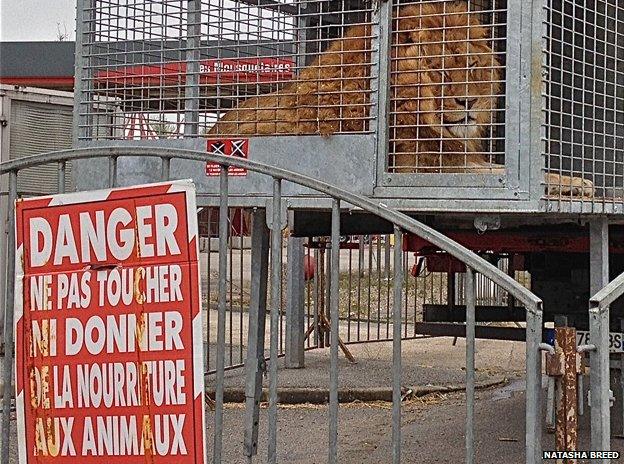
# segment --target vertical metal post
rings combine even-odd
[[[526,315],[526,412],[525,436],[526,464],[537,464],[542,462],[542,422],[541,418],[542,410],[541,406],[542,362],[541,352],[539,346],[542,340],[542,334],[543,314],[540,306],[528,307]]]
[[[200,91],[199,86],[200,59],[201,37],[201,0],[188,0],[187,14],[186,65],[185,97],[184,136],[189,137],[199,135],[199,95]]]
[[[404,268],[403,264],[402,237],[402,232],[398,226],[394,226],[394,266],[393,289],[393,353],[392,376],[393,380],[392,387],[392,464],[401,464],[401,374],[402,370],[401,355],[401,340],[402,306],[403,276]]]
[[[58,193],[64,193],[65,191],[66,168],[66,161],[60,161],[58,164]]]
[[[215,420],[213,462],[215,464],[220,464],[222,456],[223,420],[224,363],[225,361],[225,338],[226,304],[227,290],[226,286],[227,268],[228,222],[228,174],[226,166],[221,166],[220,177],[219,235],[219,254],[218,303],[217,339],[216,372],[215,403]]]
[[[386,235],[385,237],[384,250],[384,277],[389,278],[391,274],[390,275],[391,261],[391,256],[390,235]]]
[[[339,277],[340,255],[340,200],[334,198],[332,202],[331,227],[331,267],[330,318],[331,331],[330,340],[330,381],[329,404],[329,455],[328,464],[338,464],[337,450],[338,444],[338,358],[339,336]]]
[[[7,209],[8,217],[7,264],[6,268],[7,276],[6,282],[5,309],[4,343],[3,382],[4,387],[1,432],[2,448],[0,454],[0,462],[9,463],[10,421],[11,399],[13,391],[13,374],[14,336],[14,330],[15,266],[15,204],[17,197],[17,172],[11,171],[9,175],[8,205]]]
[[[277,460],[277,408],[278,344],[279,317],[281,297],[282,242],[281,229],[281,179],[273,179],[273,192],[271,234],[271,310],[270,343],[269,388],[269,425],[268,460],[269,464],[276,464]]]
[[[610,388],[609,379],[609,352],[608,348],[609,328],[609,312],[608,308],[590,308],[589,314],[590,324],[590,341],[597,348],[590,352],[590,384],[591,396],[590,400],[591,440],[591,450],[610,451],[610,405],[609,392]],[[596,460],[595,462],[607,462],[607,460]]]
[[[508,263],[507,272],[509,276],[515,280],[515,273],[514,262],[515,254],[510,253],[508,259]],[[513,311],[516,305],[516,301],[512,294],[508,293],[507,298],[508,308]]]
[[[447,274],[447,305],[451,314],[455,306],[456,292],[456,284],[457,286],[456,278],[456,274],[450,270]]]
[[[265,366],[264,356],[267,294],[269,255],[269,233],[266,223],[266,210],[258,209],[253,212],[251,238],[251,282],[248,335],[248,347],[245,365],[246,379],[245,394],[246,398],[245,417],[244,448],[245,455],[249,458],[257,453],[258,428],[259,424],[259,408],[262,391],[262,383]]]
[[[389,139],[390,97],[390,73],[391,39],[392,9],[393,2],[383,1],[378,3],[378,11],[374,12],[379,24],[374,26],[374,30],[372,42],[372,49],[377,51],[372,54],[372,63],[377,63],[372,66],[372,76],[376,84],[371,95],[372,105],[371,112],[376,115],[377,139],[376,153],[377,157],[377,173],[382,176],[386,171],[388,165]]]
[[[590,352],[591,426],[591,449],[606,451],[610,450],[610,408],[609,393],[610,389],[609,368],[609,308],[590,307],[589,311],[590,333],[590,342],[595,345],[596,349]],[[608,283],[609,277],[609,264],[608,257],[609,245],[608,222],[606,218],[600,218],[590,222],[590,294],[594,295]]]
[[[110,188],[118,187],[117,186],[117,157],[114,157],[114,156],[109,158],[109,165],[108,184]]]
[[[466,430],[465,434],[466,444],[466,464],[474,464],[475,459],[474,440],[474,412],[475,390],[475,322],[476,318],[475,313],[475,271],[467,267],[465,277],[465,293],[466,315]]]
[[[73,144],[74,148],[79,147],[79,142],[89,136],[88,117],[91,112],[90,76],[89,76],[91,69],[85,61],[90,58],[84,57],[90,55],[89,48],[92,42],[94,9],[93,0],[77,0],[76,5],[76,25],[74,85],[74,105],[73,128]]]
[[[304,260],[305,256],[304,247],[304,238],[288,237],[287,279],[286,324],[285,367],[289,369],[294,368],[304,368],[304,335],[305,331],[304,324],[304,299],[305,293]]]
[[[320,309],[320,280],[323,273],[319,270],[323,267],[319,265],[320,261],[320,255],[319,251],[316,247],[314,250],[313,257],[316,268],[316,270],[313,281],[314,307],[313,321],[314,327],[313,333],[314,337],[314,347],[320,347],[320,317],[319,313]]]
[[[606,285],[609,283],[609,239],[608,222],[606,218],[600,218],[589,222],[590,242],[590,295],[594,295]]]
[[[562,375],[558,378],[556,421],[556,451],[578,451],[578,445],[577,377],[577,359],[576,330],[570,327],[556,327],[555,332],[556,341],[555,354],[563,353]]]
[[[362,277],[364,274],[364,265],[365,261],[364,254],[365,247],[364,240],[364,236],[359,234],[358,239],[358,269],[359,277]],[[358,304],[359,306],[359,301]]]
[[[165,181],[169,180],[170,174],[170,165],[171,159],[168,157],[162,157],[161,160],[161,181]]]
[[[324,298],[324,303],[322,310],[326,320],[331,319],[331,303],[332,281],[331,277],[332,269],[332,259],[330,253],[329,255],[326,250],[325,255],[325,276],[324,281],[325,285],[324,290],[325,291]],[[321,335],[324,339],[324,343],[323,347],[330,346],[330,331],[326,330],[322,330]],[[328,249],[332,246],[331,241],[328,243],[324,243],[325,249]]]

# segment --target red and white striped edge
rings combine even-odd
[[[204,403],[204,365],[203,342],[203,325],[201,307],[202,298],[201,289],[201,275],[199,263],[199,247],[197,213],[195,189],[192,181],[171,182],[168,193],[185,192],[187,219],[190,261],[195,263],[196,271],[191,273],[191,283],[196,289],[197,303],[193,309],[197,311],[193,316],[192,326],[193,334],[193,362],[194,396],[195,401],[200,403],[195,408],[201,410],[201,423],[195,422],[195,431],[196,441],[203,444],[202,453],[204,461],[206,460],[205,448],[206,444],[205,410]]]
[[[202,459],[206,463],[205,442],[204,374],[203,351],[203,328],[201,308],[201,280],[199,262],[199,247],[197,234],[198,226],[197,221],[195,187],[191,180],[177,180],[166,182],[140,185],[136,186],[59,194],[18,200],[19,203],[31,205],[35,204],[42,207],[94,202],[123,197],[130,193],[139,191],[157,194],[184,192],[186,201],[188,242],[190,264],[196,268],[196,272],[191,272],[191,292],[195,288],[197,303],[193,305],[192,324],[193,346],[193,380],[194,410],[201,410],[201,417],[195,418],[194,429],[196,442],[202,443],[201,452]],[[18,330],[23,318],[23,280],[24,274],[23,259],[22,208],[16,208],[15,225],[16,248],[15,261],[14,334],[19,334]],[[22,350],[18,343],[18,339],[15,335],[16,399],[17,425],[18,438],[25,436],[25,407],[23,378],[17,371],[17,363]],[[25,440],[18,440],[18,462],[27,463],[27,457]]]

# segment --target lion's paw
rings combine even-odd
[[[546,173],[546,183],[547,185],[546,192],[548,196],[564,196],[577,197],[592,198],[595,194],[595,190],[593,182],[587,179],[581,177],[560,175],[552,173]]]

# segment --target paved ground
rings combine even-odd
[[[505,376],[510,380],[506,385],[477,392],[476,417],[476,463],[524,463],[524,344],[479,340],[477,344],[477,376],[480,381]],[[465,412],[464,395],[455,393],[406,400],[402,407],[403,463],[458,463],[464,460],[464,430]],[[341,405],[339,415],[339,463],[344,464],[391,463],[391,404],[378,402],[368,403],[355,402]],[[295,405],[280,407],[278,436],[279,462],[291,464],[319,464],[327,462],[328,429],[327,424],[328,408],[323,405]],[[435,384],[443,385],[463,382],[465,346],[461,338],[454,347],[451,337],[408,341],[403,343],[403,386]],[[391,343],[372,343],[352,346],[358,364],[348,364],[341,355],[340,368],[340,388],[359,387],[389,387]],[[307,368],[298,370],[280,370],[280,386],[326,388],[329,378],[327,349],[307,353]],[[238,404],[227,404],[224,420],[224,464],[247,463],[242,454],[244,408]],[[266,404],[261,409],[259,455],[253,463],[266,463]],[[242,386],[242,370],[227,372],[226,381],[229,387]],[[207,411],[207,426],[208,448],[212,449],[214,412]],[[587,415],[581,429],[581,447],[588,450]],[[544,432],[544,449],[553,449],[553,436]],[[613,439],[612,448],[624,452],[624,441]],[[15,450],[15,428],[10,439]],[[17,463],[13,450],[10,464]],[[209,378],[208,389],[214,381]]]
[[[463,395],[455,394],[405,402],[402,408],[402,462],[417,464],[441,463],[454,464],[464,462],[465,456],[465,405]],[[519,380],[507,387],[478,392],[476,407],[476,462],[486,464],[518,464],[524,462],[524,402],[523,381]],[[339,463],[344,464],[374,464],[391,462],[391,412],[388,404],[353,404],[341,406],[339,417]],[[279,462],[294,464],[319,464],[327,462],[327,407],[298,406],[280,409],[278,437]],[[224,444],[224,462],[231,464],[247,463],[242,456],[242,422],[244,411],[237,406],[226,409],[224,427],[227,432]],[[259,456],[253,461],[259,463],[266,462],[266,409],[261,414]],[[588,449],[588,426],[584,421],[580,432],[582,449]],[[554,435],[543,433],[543,449],[550,450],[554,447]],[[624,442],[614,438],[611,449],[624,452]]]
[[[414,340],[402,341],[402,384],[407,387],[419,385],[443,385],[463,383],[465,378],[465,341],[459,338],[454,346],[452,338],[425,338]],[[347,361],[343,354],[339,351],[339,388],[360,388],[391,387],[392,344],[387,342],[352,344],[348,346],[358,363],[354,364]],[[518,377],[524,369],[524,344],[495,341],[477,340],[476,345],[477,352],[476,357],[477,381],[483,381],[504,376]],[[290,370],[280,369],[279,374],[279,386],[288,387],[329,388],[329,349],[317,349],[305,353],[305,369]],[[244,387],[244,377],[239,369],[226,372],[226,387]],[[212,378],[208,380],[209,387],[213,382]]]
[[[454,464],[464,462],[464,436],[465,404],[461,394],[435,396],[404,402],[402,409],[402,461],[417,464],[439,463]],[[524,462],[524,403],[523,380],[518,380],[505,387],[478,392],[476,407],[476,462],[484,464],[518,464]],[[389,403],[353,404],[341,405],[339,416],[339,463],[344,464],[383,464],[391,462],[391,412]],[[278,414],[279,419],[278,440],[279,462],[290,464],[322,464],[327,462],[327,445],[328,441],[327,420],[328,409],[324,406],[300,405],[280,408]],[[227,405],[224,418],[224,464],[248,464],[242,455],[243,425],[244,410],[238,405]],[[257,464],[266,462],[266,411],[264,403],[260,418],[260,434],[259,455],[252,461]],[[589,449],[587,418],[586,416],[580,431],[582,449]],[[209,449],[212,449],[213,412],[207,410]],[[543,433],[543,449],[553,449],[554,435]],[[612,439],[612,449],[624,453],[624,440]],[[13,452],[9,464],[18,463]],[[13,427],[12,440],[14,446],[15,431]]]

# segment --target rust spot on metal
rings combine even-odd
[[[46,435],[47,443],[48,454],[55,457],[59,455],[60,449],[60,435],[59,424],[58,420],[53,420],[53,418],[48,417],[45,422],[45,431]]]
[[[36,339],[32,335],[31,331],[31,342],[29,345],[30,356],[33,358],[37,357],[36,348],[38,348],[39,354],[46,357],[50,355],[50,350],[51,340],[50,321],[46,319],[39,321],[40,329],[40,337]]]
[[[135,243],[136,257],[140,259],[142,255],[141,253],[139,236],[138,223],[138,222],[135,217],[135,225],[134,229],[135,235]]]
[[[34,365],[31,365],[29,370],[30,390],[30,403],[33,409],[39,408],[46,409],[50,409],[50,401],[49,394],[50,390],[49,379],[49,366],[41,366],[38,370]]]
[[[557,327],[555,331],[555,343],[556,355],[559,351],[562,356],[558,356],[558,359],[562,358],[563,375],[557,380],[556,403],[556,450],[561,451],[578,451],[578,422],[577,397],[578,393],[577,384],[577,374],[581,369],[580,357],[577,352],[576,339],[576,329],[566,327]],[[576,464],[577,459],[563,459],[561,464]]]
[[[560,377],[564,375],[565,357],[562,348],[555,343],[555,353],[546,353],[545,373],[549,376],[556,377]]]
[[[155,453],[153,439],[153,435],[152,428],[151,419],[150,415],[144,415],[143,418],[142,432],[142,436],[144,447],[144,453],[147,460],[151,461]]]
[[[139,362],[139,374],[140,390],[141,396],[140,401],[141,405],[145,406],[149,406],[151,404],[150,395],[151,391],[148,376],[149,378],[149,374],[147,364],[143,362]]]
[[[141,281],[145,276],[145,267],[137,267],[134,272],[134,298],[137,304],[142,305],[144,304],[146,299],[145,294],[141,291],[140,286]]]

